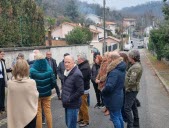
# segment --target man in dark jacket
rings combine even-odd
[[[56,60],[52,58],[52,54],[49,50],[47,53],[46,51],[46,59],[48,62],[48,63],[51,67],[52,68],[56,78],[57,80],[57,67]],[[55,89],[59,100],[61,100],[60,92],[59,88],[57,84],[57,81],[56,84]]]
[[[76,128],[77,120],[78,111],[81,105],[81,96],[83,95],[84,91],[84,86],[83,77],[81,72],[76,65],[75,66],[74,60],[72,56],[68,55],[69,56],[66,56],[64,60],[65,68],[64,77],[65,75],[64,82],[62,90],[62,100],[63,106],[65,109],[65,118],[66,124],[68,128]]]
[[[3,51],[0,51],[0,114],[3,113],[1,114],[5,113],[5,87],[7,83],[7,78],[8,80],[7,76],[7,73],[13,71],[10,69],[6,69],[5,60],[4,59],[4,55],[5,55]]]
[[[61,81],[62,86],[63,86],[64,76],[65,67],[64,64],[64,59],[63,59],[59,64],[58,68],[57,69],[57,73],[59,77],[59,78]],[[64,58],[67,56],[71,54],[67,53],[65,53],[64,56]]]
[[[123,98],[124,96],[123,91],[125,79],[125,75],[126,65],[121,59],[121,62],[117,64],[115,64],[115,60],[119,59],[120,57],[119,53],[115,52],[110,52],[109,55],[109,59],[113,60],[112,61],[108,66],[107,69],[108,75],[107,73],[107,78],[105,86],[102,90],[103,102],[104,100],[105,105],[110,112],[110,117],[113,123],[115,128],[124,128],[123,120],[121,112],[121,109],[123,105]]]
[[[82,102],[79,112],[79,117],[78,121],[80,125],[78,126],[83,127],[89,125],[89,115],[88,108],[89,110],[88,104],[88,100],[90,85],[90,77],[91,71],[89,63],[87,59],[87,57],[85,53],[80,53],[77,57],[78,61],[77,59],[78,63],[78,66],[81,72],[82,72],[84,84],[84,93],[81,98],[82,98]]]

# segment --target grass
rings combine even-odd
[[[164,62],[157,60],[156,56],[154,56],[148,51],[146,51],[147,57],[148,57],[152,64],[159,73],[162,78],[163,76],[163,78],[166,82],[169,87],[169,66],[164,63]]]

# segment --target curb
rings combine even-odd
[[[161,81],[164,88],[167,92],[169,95],[169,87],[163,77],[161,77],[160,73],[157,71],[148,57],[146,51],[145,54],[146,57],[149,61],[151,66],[155,72],[160,81]]]

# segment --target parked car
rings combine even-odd
[[[138,48],[144,48],[144,40],[142,38],[138,43]]]
[[[126,43],[123,48],[124,51],[128,51],[132,49],[133,45],[130,43]]]

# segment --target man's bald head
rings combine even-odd
[[[69,55],[67,56],[65,56],[64,61],[65,68],[67,71],[71,70],[74,66],[75,65],[74,58],[73,56]]]

